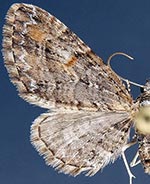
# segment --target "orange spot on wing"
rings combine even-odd
[[[74,56],[73,56],[70,58],[69,59],[66,63],[65,66],[70,67],[74,66],[76,64],[77,60],[78,59]]]

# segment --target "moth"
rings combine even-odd
[[[92,50],[67,27],[56,18],[44,10],[36,6],[27,4],[13,4],[8,11],[6,18],[6,22],[3,29],[3,53],[5,64],[12,82],[17,88],[20,96],[28,102],[47,109],[46,113],[40,115],[33,123],[31,127],[31,141],[36,149],[44,158],[47,164],[57,169],[61,172],[75,176],[83,172],[88,176],[92,176],[105,167],[108,163],[114,162],[121,154],[125,163],[130,179],[131,184],[133,176],[127,163],[124,152],[127,148],[136,143],[139,145],[137,153],[131,164],[132,167],[140,162],[144,169],[145,173],[150,174],[150,81],[143,86],[141,95],[134,101],[132,96],[120,77],[113,71],[109,65],[104,63]],[[130,130],[132,126],[135,130],[135,137],[129,142]]]

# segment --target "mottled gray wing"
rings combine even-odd
[[[83,43],[76,35],[69,30],[66,26],[53,16],[47,12],[33,5],[21,4],[14,4],[9,10],[6,17],[6,23],[4,27],[3,49],[3,53],[5,61],[5,65],[10,75],[12,82],[17,86],[20,96],[29,102],[46,108],[67,107],[65,108],[72,106],[72,108],[81,109],[105,111],[131,111],[132,99],[130,95],[116,74],[107,66],[103,62],[99,57],[92,52],[90,48]]]
[[[46,163],[54,167],[60,171],[66,173],[66,174],[77,175],[86,170],[87,175],[93,175],[99,170],[106,166],[110,162],[115,161],[117,157],[121,154],[122,147],[127,144],[127,140],[129,135],[130,125],[130,118],[128,113],[99,112],[77,111],[68,111],[63,112],[59,112],[47,113],[43,114],[36,119],[31,128],[31,141],[40,154],[44,156]]]

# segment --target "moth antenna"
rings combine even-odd
[[[122,55],[132,60],[134,59],[134,58],[125,53],[121,52],[116,52],[111,55],[110,56],[107,61],[107,65],[111,68],[110,63],[111,59],[115,56],[118,55]]]
[[[116,52],[114,53],[109,57],[107,61],[107,65],[112,69],[110,63],[111,59],[115,56],[118,55],[122,55],[132,60],[134,59],[134,58],[125,53],[121,52]],[[127,83],[128,90],[130,91],[130,85],[128,84],[131,84],[135,86],[137,86],[142,88],[146,87],[145,86],[131,81],[120,76],[115,72],[117,76]]]

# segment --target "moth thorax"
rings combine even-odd
[[[142,93],[138,99],[140,104],[139,110],[138,111],[136,115],[134,120],[135,124],[135,128],[139,145],[139,157],[144,168],[145,172],[146,173],[150,174],[150,82],[148,81],[142,91]]]
[[[150,105],[148,106],[141,106],[137,114],[136,113],[135,121],[135,125],[136,131],[140,133],[140,134],[149,135],[150,133]]]
[[[137,133],[145,135],[150,135],[150,82],[148,81],[145,86],[142,90],[142,92],[139,98],[138,98],[140,105],[139,109],[135,117],[134,123],[135,121],[135,126]]]

